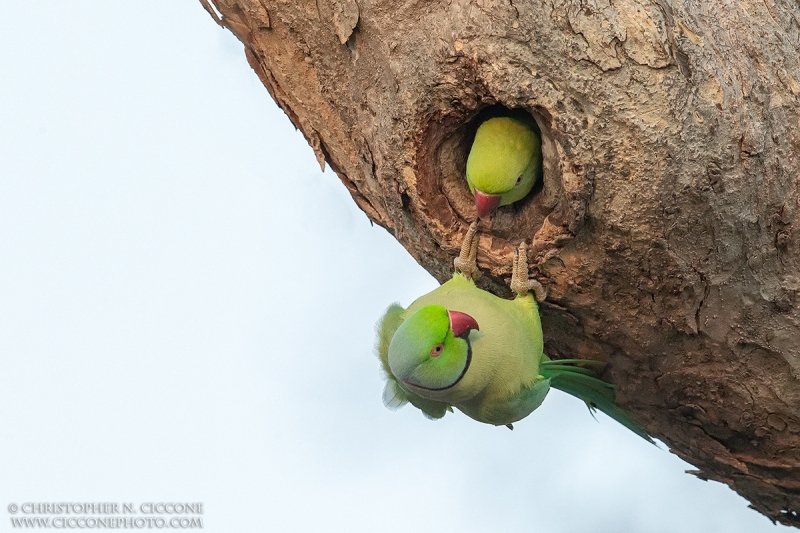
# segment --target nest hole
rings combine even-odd
[[[432,210],[428,215],[440,219],[445,227],[452,225],[456,219],[468,223],[476,219],[474,199],[469,190],[465,177],[467,157],[479,125],[487,119],[498,116],[511,116],[527,122],[538,132],[542,140],[543,172],[533,189],[525,198],[513,204],[498,208],[488,221],[483,221],[484,232],[490,232],[494,239],[493,247],[516,247],[523,238],[529,241],[544,222],[546,217],[557,207],[563,195],[561,175],[561,166],[558,162],[558,152],[549,130],[549,115],[546,111],[537,109],[509,108],[499,104],[484,107],[471,115],[459,117],[443,117],[429,122],[427,138],[423,144],[431,151],[419,161],[430,168],[420,168],[419,178],[433,178],[434,186],[420,188],[420,193],[443,194],[452,211],[446,215]],[[421,198],[424,204],[441,206],[441,202],[433,198]]]

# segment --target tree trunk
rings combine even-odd
[[[610,362],[604,377],[616,383],[619,403],[678,456],[697,466],[696,476],[726,483],[772,520],[800,526],[800,313],[797,307],[800,278],[798,171],[800,167],[800,6],[791,0],[726,2],[719,0],[554,0],[544,3],[515,0],[214,0],[216,10],[202,0],[209,12],[243,42],[248,60],[273,97],[308,140],[322,166],[327,160],[366,215],[392,233],[418,262],[441,281],[451,277],[453,259],[475,210],[463,174],[477,113],[493,104],[529,111],[543,132],[544,184],[522,204],[503,208],[482,229],[479,256],[483,287],[506,296],[513,250],[523,238],[533,242],[532,267],[551,295],[542,312],[547,351],[552,356],[592,358]]]

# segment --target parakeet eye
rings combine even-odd
[[[520,185],[521,182],[523,177],[521,174],[517,179],[515,185],[516,186]]]
[[[441,343],[436,345],[432,348],[430,353],[431,357],[437,357],[442,354],[443,348],[443,343],[442,345]]]

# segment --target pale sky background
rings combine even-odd
[[[4,2],[0,30],[0,531],[12,531],[8,504],[31,502],[203,502],[205,532],[577,532],[774,532],[791,530],[773,525],[727,487],[683,473],[692,467],[602,416],[596,422],[580,402],[557,392],[513,431],[476,423],[458,412],[434,423],[409,406],[393,413],[381,405],[382,381],[373,351],[374,325],[391,301],[407,304],[437,284],[386,231],[370,224],[332,172],[320,172],[312,152],[248,67],[240,42],[216,25],[197,2],[118,1]]]

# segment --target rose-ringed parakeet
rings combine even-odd
[[[473,223],[466,235],[459,258],[455,260],[456,271],[452,279],[415,301],[406,310],[394,303],[379,323],[377,349],[386,379],[383,399],[388,408],[395,409],[409,402],[430,418],[438,420],[455,407],[477,421],[514,428],[511,424],[526,417],[541,404],[552,386],[582,399],[592,411],[597,408],[652,443],[646,432],[614,403],[613,385],[600,380],[588,366],[597,367],[605,363],[588,360],[551,360],[543,353],[543,337],[537,301],[529,291],[533,290],[539,300],[544,298],[544,290],[538,282],[529,279],[525,242],[521,244],[514,259],[511,288],[517,294],[513,300],[505,300],[477,287],[472,279],[476,276],[477,223]]]
[[[542,171],[541,137],[533,120],[518,113],[514,116],[502,116],[490,118],[481,123],[477,131],[467,160],[466,175],[470,190],[474,194],[477,216],[485,219],[496,207],[511,204],[525,197],[531,190],[539,178]]]

